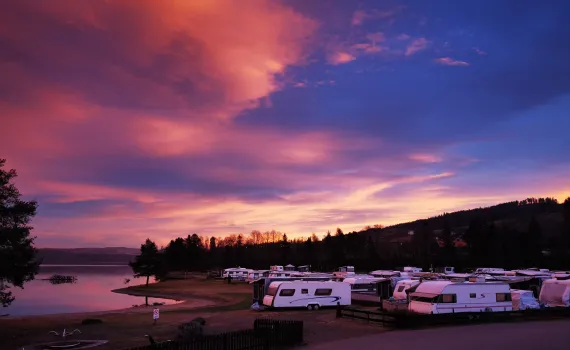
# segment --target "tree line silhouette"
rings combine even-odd
[[[165,247],[160,248],[148,238],[141,248],[141,254],[131,265],[135,272],[147,276],[163,276],[169,271],[184,271],[217,269],[239,266],[257,269],[268,269],[270,265],[311,265],[314,271],[330,271],[340,266],[351,265],[362,271],[411,265],[426,269],[439,266],[454,266],[459,269],[482,266],[513,268],[536,267],[570,269],[570,196],[561,205],[553,198],[529,198],[525,200],[505,203],[490,207],[447,213],[426,219],[387,227],[379,225],[369,226],[358,232],[345,233],[338,227],[334,233],[328,232],[321,239],[314,233],[309,237],[291,239],[284,233],[274,230],[262,232],[255,230],[246,235],[233,234],[223,238],[205,237],[193,234],[171,240]]]

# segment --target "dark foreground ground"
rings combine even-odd
[[[558,320],[553,321],[502,323],[462,326],[404,331],[392,331],[360,337],[311,345],[306,349],[315,350],[362,349],[420,349],[487,350],[501,349],[526,350],[570,350],[570,320]]]

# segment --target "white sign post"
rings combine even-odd
[[[153,311],[153,322],[155,325],[157,321],[159,318],[159,310],[160,309],[156,308]]]

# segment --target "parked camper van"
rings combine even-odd
[[[250,272],[254,271],[253,270],[239,267],[235,268],[230,268],[224,269],[223,273],[223,277],[226,278],[230,277],[235,280],[246,280]]]
[[[394,290],[393,295],[394,299],[399,300],[406,300],[408,295],[407,296],[407,291],[412,288],[417,286],[421,283],[420,282],[419,280],[405,279],[407,280],[401,280],[397,282]]]
[[[539,297],[539,301],[547,306],[552,307],[570,307],[570,280],[547,279],[543,282],[541,288]]]
[[[248,275],[246,279],[247,282],[250,283],[264,277],[268,277],[270,272],[269,270],[252,270]]]
[[[296,271],[296,269],[294,265],[290,264],[289,264],[284,267],[284,271]]]
[[[350,285],[352,292],[375,292],[377,288],[376,287],[377,283],[386,279],[382,278],[377,278],[370,276],[357,276],[353,277],[349,277],[345,278],[342,282]]]
[[[284,271],[284,270],[283,266],[279,265],[273,265],[269,267],[272,272],[275,271]]]
[[[317,310],[322,307],[335,306],[339,303],[343,306],[351,305],[351,296],[350,285],[346,283],[329,281],[320,282],[314,281],[285,281],[283,282],[272,282],[269,287],[267,294],[263,297],[263,305],[267,307],[282,308],[287,308],[304,307],[310,310]]]
[[[410,312],[426,314],[456,313],[459,312],[478,312],[489,311],[493,312],[506,311],[512,311],[512,303],[511,299],[510,286],[504,283],[474,283],[470,282],[456,283],[449,281],[428,281],[422,283],[417,287],[415,292],[410,293],[410,302],[408,308]]]

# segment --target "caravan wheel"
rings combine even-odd
[[[313,307],[314,310],[317,311],[319,310],[319,305],[315,304]]]
[[[311,311],[313,310],[313,305],[308,305],[307,308],[310,312]]]

